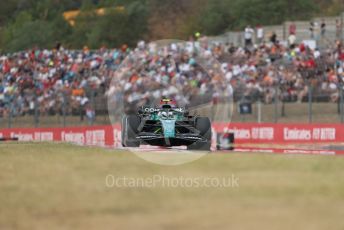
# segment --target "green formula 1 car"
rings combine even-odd
[[[142,107],[136,115],[127,115],[122,118],[122,145],[125,147],[138,147],[141,145],[148,145],[168,147],[175,146],[187,146],[187,150],[202,150],[209,151],[211,147],[211,141],[212,135],[210,119],[206,117],[190,116],[188,111],[183,108],[177,108],[172,105],[170,99],[164,99],[159,107]]]

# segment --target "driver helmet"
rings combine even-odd
[[[176,106],[176,104],[174,100],[166,98],[165,98],[160,101],[160,105],[162,109],[168,109],[175,108]]]

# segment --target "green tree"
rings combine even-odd
[[[0,1],[0,27],[7,24],[9,20],[11,20],[13,16],[13,13],[17,11],[18,7],[18,0],[8,0],[6,1]]]
[[[58,41],[71,48],[82,48],[85,44],[95,49],[104,44],[110,47],[119,46],[124,43],[135,45],[138,40],[144,38],[149,39],[173,38],[186,39],[196,32],[209,35],[217,35],[229,30],[240,29],[249,24],[253,26],[257,24],[268,25],[281,23],[286,20],[310,19],[313,15],[330,15],[337,14],[344,9],[340,0],[214,0],[94,0],[9,0],[0,2],[0,49],[7,50],[16,50],[30,48],[35,45],[43,47],[51,47]],[[61,16],[65,10],[81,9],[81,14],[77,17],[75,26],[71,27]],[[105,16],[96,15],[94,10],[98,7],[107,7]],[[115,6],[125,6],[125,11],[116,10]]]
[[[95,7],[95,6],[92,0],[83,0],[81,7],[81,11],[88,12],[86,11],[90,11],[96,8]]]
[[[241,28],[249,24],[253,25],[257,24],[268,25],[279,24],[286,20],[305,19],[309,19],[314,14],[316,9],[313,5],[311,0],[276,0],[272,1],[268,0],[236,0],[233,5],[232,9],[235,20],[235,25],[232,26],[235,28]]]
[[[53,30],[51,24],[45,21],[35,20],[37,21],[29,21],[25,23],[19,28],[12,28],[11,35],[8,37],[12,40],[6,42],[6,50],[13,51],[24,50],[31,47],[36,46],[43,48],[52,48],[53,44]]]
[[[232,27],[232,24],[236,22],[235,21],[234,17],[232,16],[231,7],[231,1],[225,0],[212,0],[214,1],[210,1],[205,9],[202,13],[199,21],[201,30],[204,34],[211,35],[216,35],[222,33],[227,29]]]
[[[50,21],[41,19],[34,19],[32,15],[29,11],[24,11],[17,15],[14,21],[7,26],[4,31],[4,36],[2,44],[3,49],[7,51],[15,51],[27,49],[36,46],[43,48],[52,48],[58,42],[67,43],[69,40],[69,34],[71,33],[71,29],[67,22],[62,18],[61,14],[57,14],[54,20]]]
[[[22,28],[25,24],[25,23],[30,22],[33,20],[31,15],[30,13],[26,11],[22,11],[21,13],[17,15],[17,16],[13,22],[7,25],[3,31],[3,42],[2,40],[3,49],[6,51],[15,49],[12,47],[14,46],[12,42],[12,44],[10,44],[15,37],[16,34],[18,29]]]
[[[110,8],[106,10],[106,14],[103,16],[96,15],[89,12],[86,14],[81,14],[76,23],[76,25],[73,29],[72,43],[74,47],[80,48],[85,45],[89,46],[91,48],[98,48],[103,45],[110,47],[117,47],[123,44],[135,45],[138,40],[142,39],[147,31],[147,9],[145,3],[140,1],[136,1],[129,5],[128,5],[124,11],[120,11],[116,9]]]
[[[52,31],[53,42],[57,43],[58,42],[62,43],[65,46],[70,47],[72,32],[73,32],[72,27],[68,24],[70,23],[66,22],[62,16],[62,14],[61,13],[56,16],[56,17],[51,23],[52,28],[53,32]]]

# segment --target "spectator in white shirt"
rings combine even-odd
[[[247,26],[245,29],[244,35],[245,41],[245,46],[247,47],[252,45],[252,39],[254,32],[254,30],[250,27],[252,26]]]
[[[263,42],[264,36],[264,30],[262,26],[260,25],[259,24],[256,28],[257,43],[260,44]]]

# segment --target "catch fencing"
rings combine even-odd
[[[344,102],[343,85],[338,85],[338,88],[329,92],[324,92],[310,85],[304,87],[310,89],[302,91],[297,94],[291,94],[284,89],[283,86],[275,86],[270,88],[271,94],[263,94],[257,90],[253,90],[250,88],[244,88],[234,91],[233,100],[229,101],[226,97],[215,102],[209,99],[204,101],[204,103],[190,108],[191,114],[196,115],[209,116],[213,122],[256,123],[344,123]],[[111,123],[107,107],[107,97],[103,94],[97,94],[93,92],[89,102],[86,107],[76,103],[65,97],[65,102],[56,105],[49,110],[42,103],[34,102],[28,110],[22,111],[16,103],[12,103],[8,111],[2,111],[0,114],[0,128],[30,128],[83,126],[106,125],[110,125]],[[117,116],[111,120],[120,122],[122,114],[119,110],[117,114],[110,111],[110,116]],[[251,112],[242,114],[240,108],[243,104],[251,106]]]

